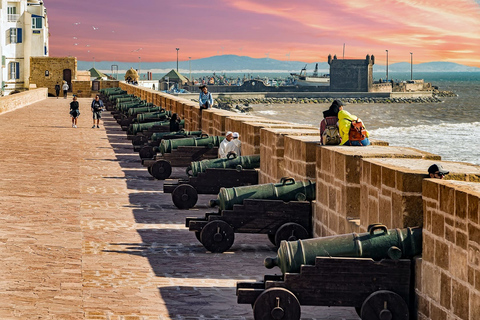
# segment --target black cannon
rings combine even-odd
[[[284,178],[277,184],[271,184],[231,188],[226,191],[223,187],[219,194],[219,198],[223,198],[225,194],[240,194],[241,201],[228,201],[228,199],[221,200],[219,212],[208,213],[202,218],[186,218],[186,225],[190,231],[194,231],[197,238],[208,251],[215,252],[225,252],[234,244],[234,233],[249,233],[266,234],[271,243],[277,246],[284,240],[306,239],[310,237],[312,228],[311,215],[312,206],[310,201],[314,200],[315,190],[315,184],[309,181],[303,182],[296,182],[290,178]],[[296,194],[292,198],[291,194]]]
[[[253,305],[254,320],[275,319],[285,319],[296,320],[300,319],[301,305],[320,306],[347,306],[354,307],[362,320],[406,320],[413,319],[414,294],[413,283],[413,268],[412,257],[421,254],[422,232],[421,228],[412,228],[387,230],[382,224],[370,225],[366,234],[351,234],[294,241],[290,243],[283,241],[278,251],[278,257],[265,260],[266,267],[281,266],[282,275],[267,275],[262,282],[237,282],[237,303]]]

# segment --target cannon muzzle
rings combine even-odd
[[[205,172],[207,168],[214,168],[237,169],[254,169],[260,167],[260,155],[244,156],[237,157],[236,155],[230,155],[226,157],[228,158],[210,159],[199,161],[192,162],[190,166],[185,170],[189,176],[197,176],[200,172]]]
[[[180,146],[193,146],[218,147],[221,142],[226,138],[222,136],[213,136],[203,135],[199,137],[178,139],[172,140],[163,140],[160,144],[160,150],[162,154],[167,153],[171,153],[173,149],[177,149]]]

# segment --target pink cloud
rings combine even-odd
[[[326,61],[328,53],[340,55],[346,42],[346,58],[358,58],[371,53],[379,57],[385,55],[385,49],[389,49],[389,58],[392,62],[409,61],[409,52],[414,52],[417,63],[436,60],[451,61],[461,61],[465,64],[480,66],[480,6],[472,0],[445,1],[417,0],[306,0],[299,2],[280,0],[212,0],[205,2],[186,0],[179,2],[117,0],[115,4],[98,1],[67,2],[60,0],[44,0],[49,13],[51,56],[73,55],[82,60],[98,60],[137,61],[138,55],[135,49],[143,48],[139,53],[143,61],[174,61],[176,57],[176,46],[180,48],[179,56],[180,60],[196,59],[224,53],[262,57],[269,53],[269,57],[283,60],[290,51],[290,59],[309,62]],[[92,26],[99,27],[95,31]],[[77,21],[82,24],[74,25]]]

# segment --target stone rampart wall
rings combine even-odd
[[[33,89],[19,93],[2,97],[0,97],[0,114],[17,109],[42,100],[46,99],[48,95],[48,88],[39,88],[37,89]]]
[[[224,135],[226,131],[239,131],[243,155],[261,154],[260,183],[278,182],[281,177],[288,176],[298,180],[309,179],[316,182],[316,199],[313,203],[313,236],[326,236],[354,232],[365,232],[370,224],[381,223],[390,228],[424,226],[423,257],[416,259],[416,290],[418,303],[419,319],[443,320],[450,319],[475,320],[480,319],[480,216],[479,210],[480,188],[480,167],[464,163],[441,161],[440,156],[409,147],[390,147],[386,142],[376,141],[369,147],[320,146],[318,127],[301,125],[217,109],[200,110],[197,103],[177,97],[121,83],[121,87],[131,93],[151,99],[154,103],[179,114],[185,121],[187,130],[200,130],[211,135]],[[427,170],[432,163],[440,163],[451,172],[445,180],[425,179]]]

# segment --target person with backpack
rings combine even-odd
[[[99,99],[99,95],[96,95],[95,99],[92,101],[91,106],[91,110],[93,114],[93,124],[92,128],[95,128],[95,120],[96,122],[96,127],[99,128],[99,122],[101,118],[101,114],[103,110],[104,106],[103,101]]]
[[[337,123],[338,123],[338,113],[343,104],[340,100],[334,100],[332,104],[329,109],[323,112],[324,118],[320,124],[320,129],[321,145],[339,145],[341,140]]]
[[[54,88],[55,88],[56,98],[58,99],[60,92],[60,86],[58,82],[57,82]]]
[[[349,146],[367,146],[371,143],[368,138],[369,134],[364,125],[361,119],[345,110],[344,111],[342,105],[338,114],[339,123],[338,121],[339,130],[341,141],[340,145]]]
[[[213,97],[211,93],[209,92],[208,91],[208,87],[205,85],[201,85],[199,88],[201,91],[199,95],[199,105],[201,110],[204,109],[208,109],[212,107],[213,105]]]

